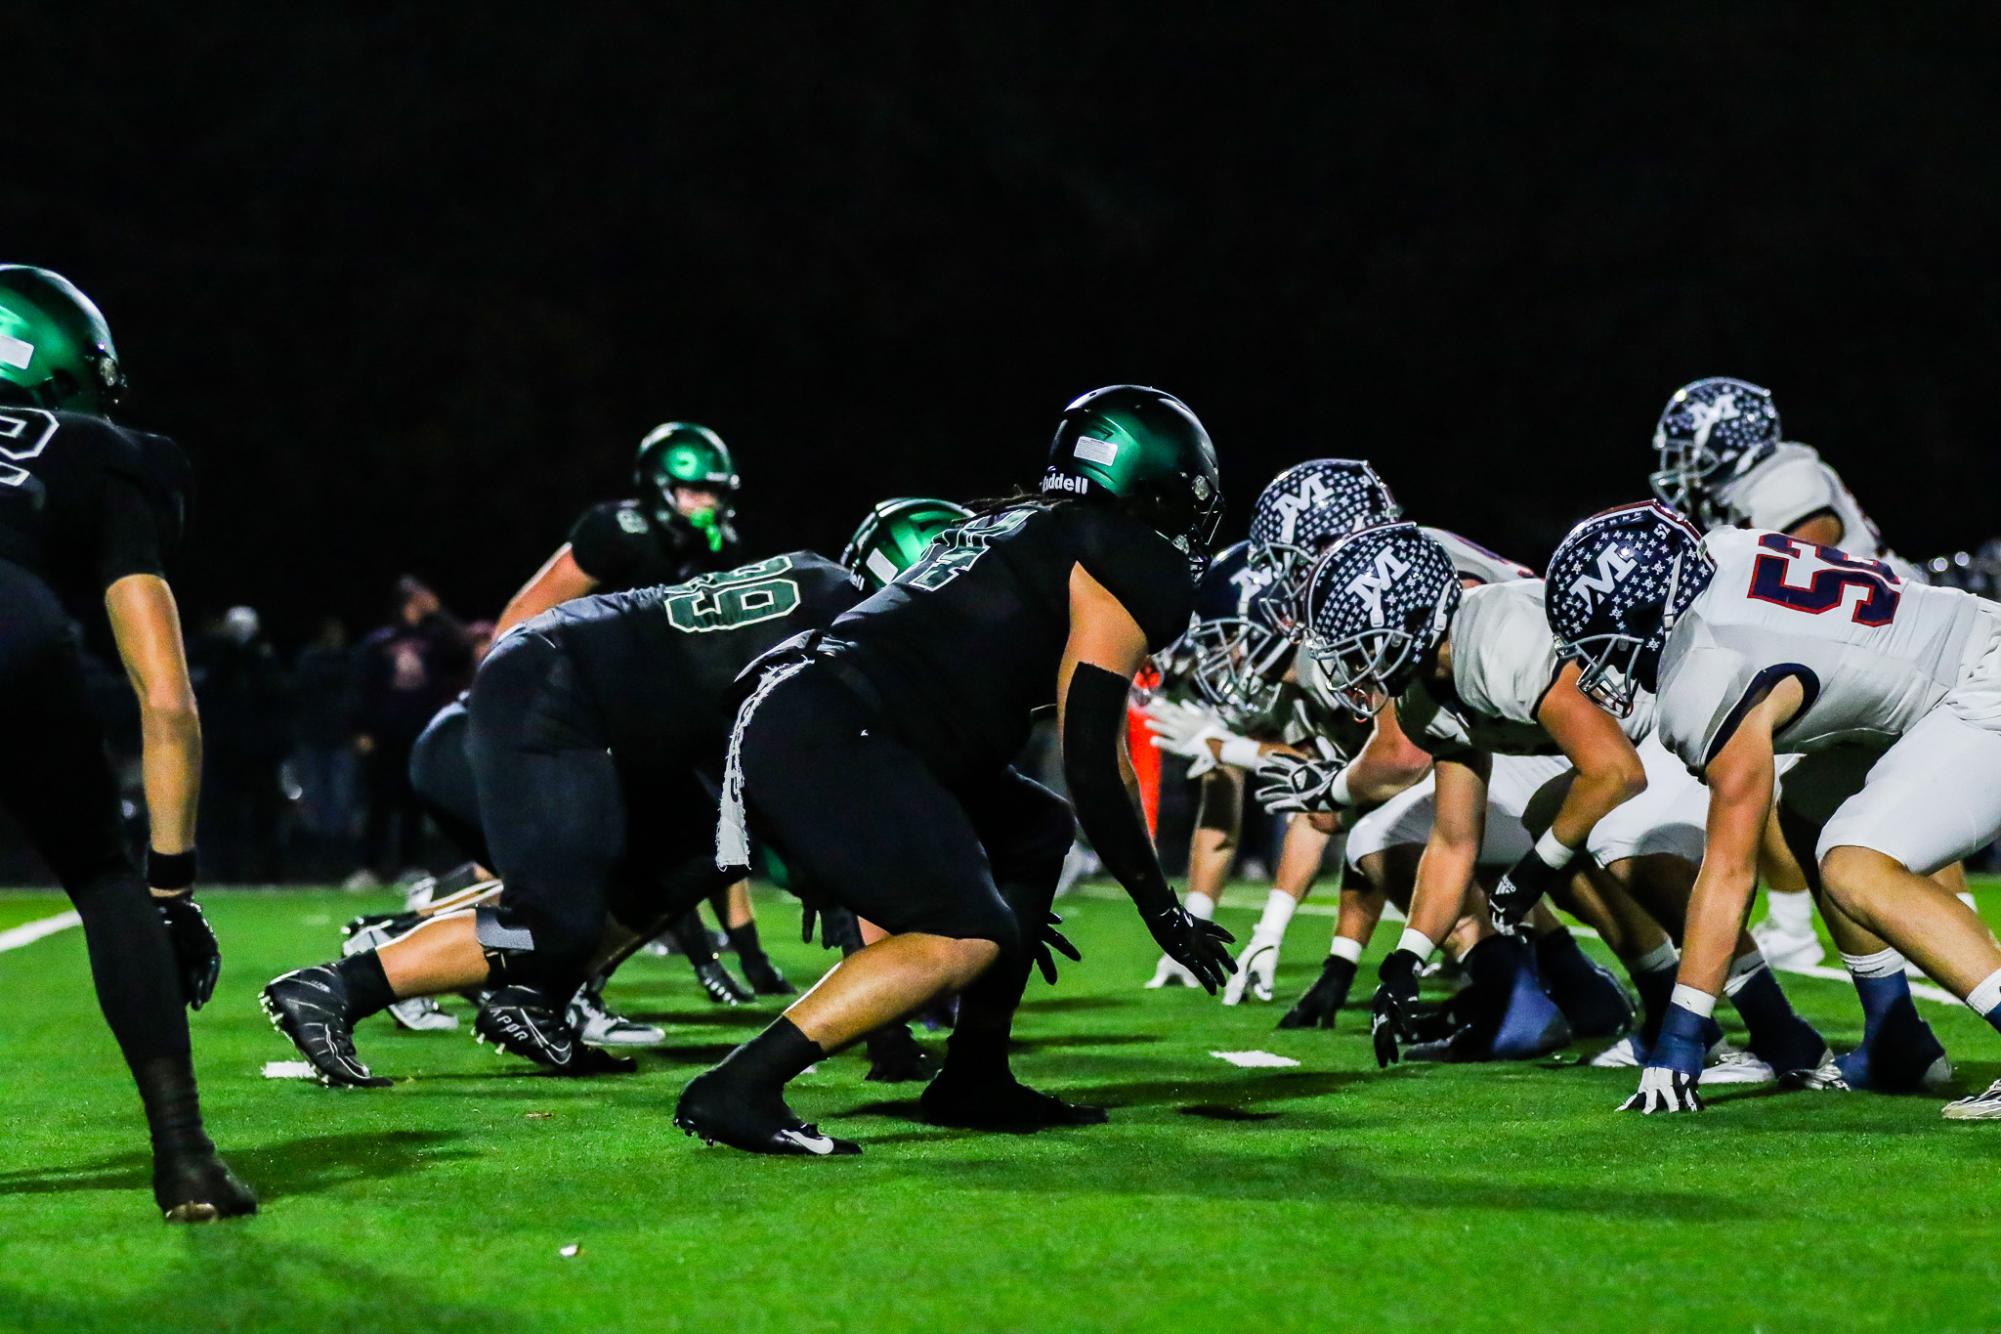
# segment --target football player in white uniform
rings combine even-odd
[[[1865,1017],[1864,1043],[1841,1064],[1850,1085],[1889,1089],[1920,1087],[1942,1075],[1942,1050],[1911,1004],[1899,950],[2001,1029],[2001,949],[1973,911],[1929,875],[2001,834],[2001,606],[1965,593],[1904,581],[1887,564],[1773,532],[1722,530],[1703,537],[1677,513],[1649,501],[1608,511],[1576,526],[1551,560],[1548,617],[1566,656],[1582,666],[1578,684],[1617,716],[1652,688],[1662,741],[1709,786],[1706,852],[1691,904],[1674,1004],[1630,1108],[1645,1112],[1701,1109],[1689,1077],[1729,964],[1729,943],[1754,891],[1758,848],[1773,800],[1777,754],[1806,755],[1787,775],[1780,805],[1818,828],[1813,854],[1824,914],[1855,980]],[[2001,1118],[2001,1081],[1983,1093],[1947,1106],[1949,1118]]]
[[[1780,416],[1768,389],[1732,377],[1707,377],[1677,389],[1657,420],[1653,443],[1660,467],[1649,477],[1654,495],[1707,531],[1724,526],[1783,532],[1802,540],[1885,561],[1906,578],[1918,574],[1917,568],[1892,552],[1840,476],[1810,446],[1783,439]],[[1802,968],[1820,964],[1825,951],[1813,927],[1810,897],[1773,830],[1768,832],[1766,864],[1768,915],[1752,932],[1775,967]],[[1951,887],[1964,890],[1963,875]]]
[[[1364,717],[1393,700],[1403,730],[1436,757],[1434,816],[1403,940],[1382,966],[1373,1011],[1379,1061],[1388,1064],[1413,1030],[1418,970],[1473,895],[1495,755],[1554,756],[1551,779],[1530,803],[1526,822],[1538,835],[1490,895],[1496,923],[1511,929],[1545,893],[1596,896],[1617,924],[1612,941],[1647,1003],[1641,1042],[1651,1046],[1667,1010],[1675,948],[1659,922],[1678,928],[1702,844],[1700,789],[1649,736],[1649,714],[1615,722],[1578,690],[1578,668],[1559,660],[1543,611],[1541,581],[1523,580],[1465,591],[1443,549],[1412,524],[1367,529],[1336,544],[1317,562],[1307,588],[1308,644],[1342,701]],[[1793,1011],[1750,938],[1742,936],[1733,955],[1730,992],[1750,1032],[1752,1051],[1782,1076],[1832,1079],[1831,1055],[1821,1037]]]

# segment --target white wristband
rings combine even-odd
[[[1219,759],[1221,763],[1240,769],[1251,770],[1258,768],[1264,756],[1260,744],[1251,738],[1235,735],[1228,735],[1222,739],[1219,751]]]
[[[1343,767],[1332,781],[1328,790],[1328,797],[1341,808],[1352,808],[1358,804],[1350,787],[1349,778],[1353,765]]]
[[[1544,833],[1533,846],[1533,850],[1539,859],[1552,869],[1560,870],[1567,866],[1576,855],[1576,851],[1561,842],[1557,837],[1552,828]]]
[[[1436,945],[1430,938],[1414,928],[1406,926],[1399,940],[1397,948],[1401,950],[1408,950],[1416,954],[1422,960],[1428,960]]]

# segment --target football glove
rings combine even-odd
[[[1155,912],[1141,914],[1148,929],[1165,954],[1189,970],[1210,994],[1215,994],[1222,982],[1235,971],[1235,964],[1226,947],[1236,940],[1231,933],[1214,922],[1199,920],[1178,904]]]
[[[1342,809],[1332,795],[1333,785],[1345,766],[1339,761],[1314,760],[1275,751],[1267,757],[1259,772],[1260,780],[1254,791],[1256,801],[1270,814],[1324,813]]]
[[[1209,742],[1227,740],[1231,735],[1212,711],[1188,702],[1156,698],[1146,706],[1147,728],[1152,733],[1156,748],[1164,753],[1188,759],[1187,778],[1200,778],[1217,767],[1218,759]]]
[[[218,980],[222,961],[218,940],[191,896],[183,895],[170,898],[155,898],[154,902],[166,931],[173,952],[183,998],[192,1010],[200,1010],[211,997]]]
[[[1510,935],[1545,896],[1560,885],[1569,873],[1569,867],[1551,867],[1535,849],[1531,848],[1505,873],[1489,894],[1490,915],[1495,929]]]
[[[1419,989],[1417,973],[1423,962],[1413,950],[1397,949],[1386,956],[1379,969],[1379,984],[1371,1002],[1371,1037],[1379,1068],[1386,1068],[1399,1060],[1399,1042],[1417,1041]]]
[[[1651,1065],[1644,1068],[1638,1090],[1619,1107],[1619,1111],[1637,1111],[1644,1115],[1698,1112],[1705,1109],[1697,1088],[1698,1078],[1676,1069]]]
[[[1032,956],[1035,964],[1048,984],[1055,985],[1057,978],[1057,969],[1052,952],[1059,953],[1073,961],[1081,962],[1081,954],[1068,938],[1055,928],[1064,920],[1053,911],[1048,911]]]

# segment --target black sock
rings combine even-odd
[[[755,921],[749,921],[740,925],[727,927],[726,934],[732,949],[742,961],[764,956]]]
[[[1463,955],[1460,961],[1474,986],[1496,991],[1496,999],[1505,999],[1523,962],[1510,937],[1495,935],[1482,940]]]
[[[667,931],[693,966],[698,966],[716,961],[717,957],[707,930],[693,909],[669,921]]]
[[[1550,980],[1568,980],[1579,972],[1589,970],[1589,964],[1568,928],[1559,927],[1534,938],[1534,952],[1538,968],[1543,977]]]
[[[1344,998],[1351,989],[1358,970],[1357,963],[1337,955],[1329,954],[1323,964],[1322,977],[1330,987],[1336,988]]]
[[[734,1081],[748,1083],[757,1088],[775,1091],[826,1054],[821,1047],[810,1039],[788,1018],[782,1015],[761,1033],[732,1052],[718,1065],[717,1072],[725,1074]]]
[[[215,1148],[205,1133],[199,1106],[198,1090],[190,1058],[185,1054],[148,1058],[134,1063],[131,1069],[144,1103],[155,1158],[212,1154]]]
[[[1008,1060],[1010,1036],[1006,1029],[970,1027],[962,1024],[954,1029],[947,1043],[947,1055],[944,1069],[955,1077],[989,1079],[1013,1082]]]
[[[332,966],[347,988],[350,1019],[357,1020],[371,1016],[385,1009],[397,1000],[375,950],[369,950],[343,958]]]

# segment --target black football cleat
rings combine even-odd
[[[816,1126],[800,1121],[777,1091],[760,1094],[735,1087],[719,1072],[712,1069],[690,1082],[677,1103],[673,1123],[685,1133],[711,1145],[719,1143],[748,1152],[778,1156],[830,1157],[860,1155],[858,1143],[822,1134]]]
[[[378,1088],[390,1086],[391,1080],[373,1075],[368,1066],[359,1060],[354,1046],[346,983],[331,966],[319,965],[289,972],[271,981],[260,994],[260,1006],[275,1029],[288,1039],[313,1068],[318,1082],[327,1087]]]
[[[914,1082],[931,1079],[938,1071],[937,1061],[914,1038],[906,1024],[897,1022],[876,1031],[866,1039],[866,1049],[870,1059],[870,1068],[865,1077],[867,1082],[892,1083]]]
[[[1329,954],[1319,976],[1279,1021],[1278,1029],[1332,1028],[1338,1013],[1345,1004],[1356,976],[1357,968],[1354,962]]]
[[[166,1222],[199,1223],[216,1221],[223,1218],[252,1215],[259,1211],[256,1196],[211,1149],[205,1154],[181,1155],[155,1162],[152,1184],[156,1202]]]
[[[1012,1132],[1031,1132],[1049,1128],[1103,1124],[1109,1119],[1104,1107],[1072,1103],[1023,1085],[1007,1073],[997,1078],[956,1076],[949,1066],[926,1088],[919,1101],[920,1116],[930,1124],[955,1128]]]
[[[796,994],[797,990],[774,965],[767,954],[761,952],[739,953],[739,963],[744,979],[758,996],[784,996]]]
[[[743,1004],[755,999],[755,993],[732,975],[718,957],[694,966],[695,975],[710,1000],[718,1004],[733,1006]]]
[[[631,1073],[637,1070],[637,1061],[587,1045],[564,1018],[563,1010],[539,989],[515,983],[490,992],[474,1020],[475,1041],[492,1045],[497,1051],[523,1057],[544,1068],[568,1076]]]

